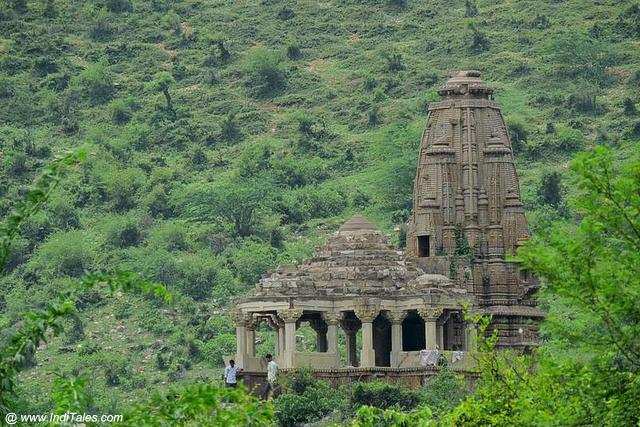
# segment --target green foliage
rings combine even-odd
[[[434,418],[439,419],[456,407],[469,393],[467,386],[463,377],[447,368],[443,367],[434,377],[430,378],[422,389],[421,398],[421,406],[429,408],[433,413]]]
[[[243,70],[247,78],[246,85],[250,93],[255,96],[262,97],[272,95],[276,92],[284,87],[286,83],[286,74],[282,64],[282,59],[280,53],[261,47],[257,47],[252,49],[248,52],[243,65]]]
[[[382,409],[364,405],[359,408],[355,418],[350,425],[353,427],[370,427],[374,426],[379,427],[428,427],[438,425],[431,419],[432,413],[428,407],[421,407],[409,412],[404,412],[393,409]]]
[[[280,425],[290,427],[304,423],[316,421],[326,416],[339,408],[344,401],[345,397],[338,391],[334,389],[326,382],[314,379],[309,371],[305,370],[300,370],[293,373],[291,378],[285,379],[283,387],[285,392],[274,400],[274,404],[276,417]]]
[[[162,394],[156,394],[146,403],[138,404],[136,408],[125,414],[123,425],[151,426],[162,425],[184,426],[191,425],[226,425],[249,426],[271,426],[274,418],[273,408],[270,403],[262,402],[248,394],[243,388],[223,388],[208,384],[195,384],[180,389],[174,388]]]
[[[54,410],[56,414],[74,413],[85,413],[89,409],[92,402],[88,389],[88,380],[85,376],[73,377],[67,377],[57,374],[53,383],[52,398],[55,403],[55,408]]]
[[[75,83],[90,101],[97,104],[106,102],[111,98],[114,92],[114,82],[113,76],[105,64],[97,63],[88,66],[83,72],[79,74]]]
[[[353,408],[356,408],[365,405],[383,409],[393,408],[405,410],[411,410],[417,407],[420,403],[420,393],[403,387],[378,380],[365,383],[356,383],[353,388],[350,400]]]

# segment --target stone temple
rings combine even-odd
[[[235,309],[237,344],[236,363],[245,370],[245,381],[259,377],[265,368],[264,362],[255,355],[255,330],[262,321],[274,329],[276,338],[273,353],[280,368],[311,367],[319,377],[339,381],[370,376],[390,377],[417,384],[445,361],[454,369],[467,372],[472,368],[476,339],[475,325],[468,320],[468,313],[491,315],[491,323],[486,333],[498,333],[498,347],[526,350],[536,345],[539,320],[544,316],[535,303],[536,280],[509,258],[529,236],[520,196],[510,140],[499,106],[492,98],[492,89],[485,85],[476,70],[456,73],[439,91],[443,100],[429,105],[429,115],[422,138],[414,187],[413,210],[406,228],[406,251],[399,250],[390,245],[387,237],[365,218],[357,215],[344,223],[310,259],[296,266],[284,266],[262,279],[248,296],[237,302]],[[296,328],[307,322],[316,333],[315,352],[303,352],[296,349]],[[344,343],[344,356],[340,358],[339,341]]]

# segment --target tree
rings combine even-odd
[[[174,83],[175,85],[175,80],[171,74],[167,72],[160,72],[156,74],[154,79],[151,85],[154,89],[160,92],[164,95],[166,104],[166,109],[171,115],[175,117],[175,111],[172,103],[172,99],[169,90]]]
[[[274,194],[274,188],[270,180],[263,177],[245,178],[229,175],[214,182],[196,183],[189,185],[174,195],[174,205],[189,218],[201,221],[214,221],[230,225],[235,235],[242,237],[246,237],[256,232],[263,216],[269,212]]]
[[[640,394],[640,294],[640,157],[636,154],[622,165],[615,165],[612,152],[602,147],[598,147],[592,152],[580,154],[572,163],[572,185],[578,192],[570,200],[570,205],[581,219],[579,224],[558,223],[529,242],[518,254],[523,267],[530,269],[543,280],[542,296],[549,309],[543,332],[549,338],[533,359],[508,353],[487,352],[480,360],[481,377],[474,394],[452,412],[448,421],[456,425],[637,425],[640,420],[640,409],[637,404]]]

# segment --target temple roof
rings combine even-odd
[[[262,278],[253,293],[252,297],[265,296],[337,296],[360,295],[387,296],[408,294],[415,295],[437,291],[452,290],[453,282],[444,275],[427,275],[400,251],[389,244],[388,237],[378,230],[374,224],[360,215],[356,215],[347,221],[334,233],[330,236],[326,244],[317,248],[312,258],[296,266],[281,266],[274,272]],[[465,293],[463,289],[456,293]]]

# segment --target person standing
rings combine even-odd
[[[235,365],[235,362],[232,358],[229,362],[229,366],[225,367],[224,376],[225,386],[235,388],[237,385],[237,375],[238,369]]]
[[[265,400],[270,400],[273,396],[273,394],[277,380],[278,368],[279,368],[277,364],[273,359],[272,354],[266,354],[265,358],[267,362],[267,381],[263,389],[262,398]]]

